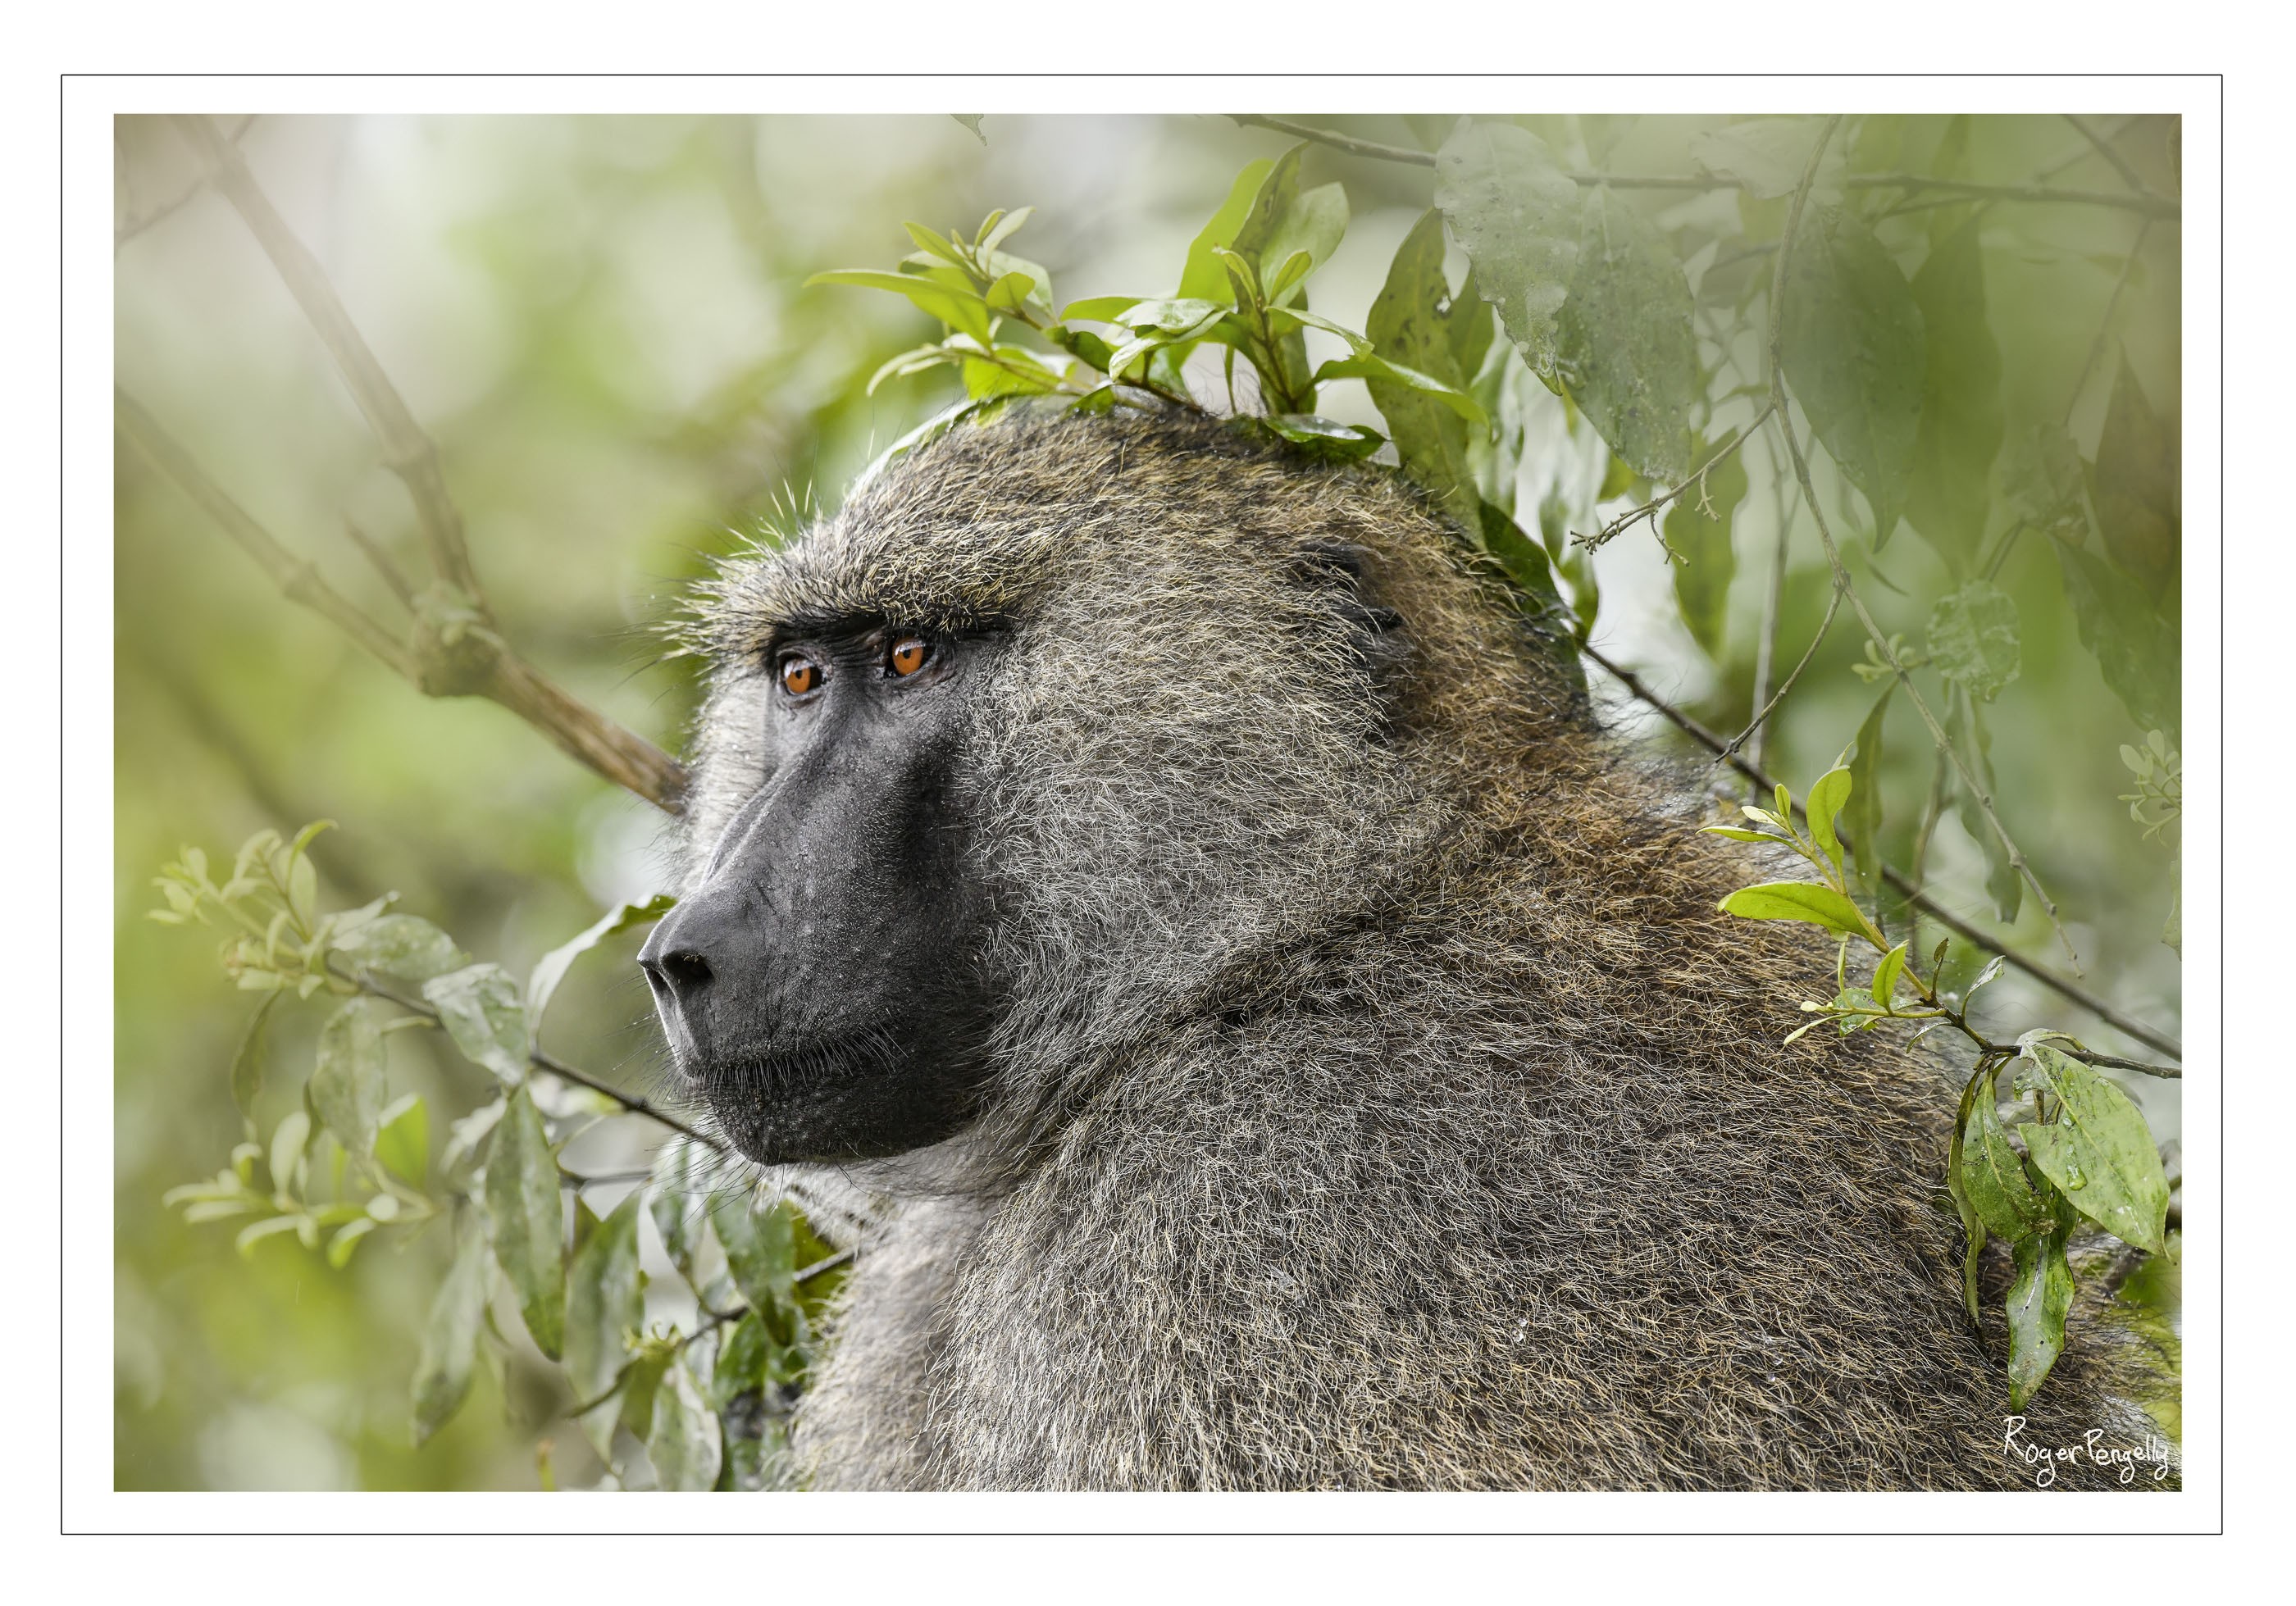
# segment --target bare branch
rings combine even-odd
[[[116,386],[115,408],[119,429],[147,457],[246,551],[289,597],[329,619],[383,663],[428,695],[481,695],[516,714],[591,770],[671,814],[679,813],[686,777],[683,766],[653,744],[584,704],[508,650],[496,632],[474,622],[452,642],[441,642],[426,615],[417,618],[417,651],[399,642],[327,584],[313,564],[285,548],[216,485],[134,397]]]
[[[408,650],[329,585],[313,564],[281,545],[231,497],[216,486],[135,397],[115,385],[115,420],[122,433],[168,478],[248,553],[291,600],[306,606],[346,632],[358,644],[399,675],[412,680],[417,670]]]
[[[291,231],[253,177],[237,149],[203,116],[180,116],[173,119],[189,143],[207,160],[215,184],[242,216],[311,323],[383,448],[385,464],[408,486],[440,578],[483,610],[482,595],[468,553],[460,515],[446,490],[435,446],[422,431],[351,320],[316,258]]]
[[[400,602],[411,612],[419,612],[421,605],[411,586],[400,574],[389,554],[353,520],[347,517],[344,520],[344,528],[348,537],[361,551]]]
[[[1709,473],[1739,450],[1768,417],[1775,403],[1767,403],[1753,419],[1732,439],[1685,479],[1672,488],[1622,513],[1593,535],[1575,537],[1574,541],[1592,552],[1609,542],[1640,520],[1649,519],[1656,529],[1656,515],[1693,488],[1697,488],[1703,504],[1705,479]]]
[[[1937,902],[1899,870],[1884,864],[1882,873],[1885,881],[1913,905],[1977,949],[2000,957],[2010,966],[2135,1039],[2161,1053],[2181,1059],[2181,1045],[2164,1033],[2125,1013],[2067,977],[2019,954]],[[1726,739],[1661,697],[1629,668],[1615,662],[1589,643],[1580,650],[1639,700],[1710,750],[1720,755]],[[1780,783],[1764,768],[1740,754],[1732,754],[1724,761],[1767,794],[1775,793]],[[1855,846],[1836,824],[1836,833],[1846,846]]]
[[[2148,192],[2131,193],[2062,189],[2044,184],[1993,184],[1898,173],[1849,175],[1843,181],[1848,187],[1928,191],[1966,198],[2094,206],[2136,211],[2151,217],[2173,220],[2181,217],[2179,202]],[[1262,127],[1365,158],[1427,168],[1437,166],[1432,153],[1364,140],[1286,119],[1254,115],[1227,114],[1239,126]],[[1743,187],[1739,179],[1715,175],[1646,176],[1599,172],[1573,172],[1566,175],[1581,186],[1700,191],[1737,190]]]
[[[1830,591],[1826,610],[1818,627],[1794,668],[1753,714],[1747,726],[1717,755],[1717,764],[1728,759],[1748,741],[1765,727],[1767,720],[1807,669],[1826,637],[1838,613],[1844,593],[1843,586],[1836,584]]]
[[[2126,158],[2113,146],[2107,136],[2081,117],[2066,113],[2064,120],[2077,131],[2114,170],[2131,192],[2142,194],[2151,194],[2150,189]]]
[[[620,1106],[627,1113],[645,1117],[722,1154],[729,1151],[721,1140],[698,1130],[641,1096],[627,1094],[560,1060],[536,1046],[529,1051],[530,1064],[555,1077],[599,1094]],[[440,1021],[439,1012],[425,1001],[406,996],[377,981],[363,971],[347,971],[330,964],[332,973],[373,996],[438,1025]]]

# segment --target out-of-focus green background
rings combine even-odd
[[[240,146],[439,447],[487,593],[516,648],[586,699],[673,749],[693,707],[693,676],[655,637],[682,585],[761,521],[784,528],[956,390],[946,370],[862,394],[877,365],[935,332],[898,298],[801,283],[828,266],[889,266],[909,248],[901,220],[970,229],[993,207],[1039,209],[1013,247],[1053,270],[1058,299],[1171,291],[1188,242],[1242,164],[1291,142],[1217,118],[985,118],[980,137],[947,115],[892,118],[262,118]],[[423,1313],[447,1258],[443,1233],[362,1254],[340,1274],[286,1237],[236,1256],[228,1226],[187,1226],[159,1200],[168,1186],[212,1173],[242,1134],[225,1076],[253,1000],[228,990],[206,934],[146,922],[151,874],[184,843],[227,853],[257,828],[337,819],[314,852],[332,905],[386,892],[517,973],[617,901],[664,885],[660,816],[578,768],[492,704],[425,701],[276,588],[124,444],[117,479],[115,1480],[119,1487],[534,1487],[536,1438],[556,1433],[562,1479],[581,1481],[579,1437],[552,1426],[565,1404],[541,1367],[489,1379],[445,1433],[413,1449],[406,1395]],[[165,121],[118,125],[117,374],[257,520],[393,629],[405,615],[344,533],[346,519],[422,573],[413,512],[317,341],[237,216],[208,193],[168,211],[195,168]],[[1989,710],[2001,807],[2061,905],[2095,986],[2132,1012],[2177,1029],[2180,968],[2158,937],[2173,885],[2169,854],[2128,822],[2119,743],[2142,741],[2074,635],[2046,542],[2030,538],[2000,576],[2021,608],[2023,673]],[[1743,723],[1775,503],[1756,447],[1724,660],[1710,661],[1681,626],[1657,544],[1637,532],[1603,549],[1598,643],[1719,727]],[[2095,333],[2135,222],[2104,209],[2002,208],[1990,307],[2005,350],[2050,353],[2070,373]],[[1358,329],[1398,242],[1429,202],[1429,172],[1311,149],[1308,177],[1345,182],[1354,213],[1344,245],[1314,282],[1317,310]],[[582,961],[553,1007],[546,1045],[640,1089],[655,1077],[654,1026],[625,939]],[[1849,742],[1874,692],[1847,670],[1861,656],[1855,629],[1838,627],[1779,718],[1769,758],[1799,789]],[[2178,234],[2152,230],[2114,326],[2158,411],[2177,410]],[[2057,183],[2105,188],[2114,176],[2058,118],[1983,119],[1972,159],[2003,183],[2071,155]],[[1949,581],[1923,543],[1901,533],[1862,589],[1890,626],[1914,632]],[[1720,119],[1603,119],[1603,164],[1615,171],[1685,172],[1689,138]],[[435,1131],[489,1094],[414,1032],[392,1038],[393,1087],[427,1095]],[[1982,859],[1949,816],[1931,852],[1939,896],[1983,922]],[[1797,656],[1824,599],[1824,566],[1805,520],[1787,592],[1781,651]],[[1928,754],[1900,707],[1885,783],[1900,845],[1928,782]],[[1996,989],[1990,1019],[2007,1027],[2087,1022],[2013,980]],[[1398,145],[1439,139],[1449,119],[1314,119]],[[2012,420],[2063,409],[2038,362],[2005,370]],[[281,1012],[274,1063],[308,1065],[317,1010]],[[1331,389],[1324,411],[1376,424],[1359,384]],[[2105,405],[2102,382],[2075,409],[2074,435],[2093,447]],[[2054,946],[2030,898],[2017,939],[2045,960]],[[293,1105],[300,1070],[278,1073],[264,1124]],[[2122,142],[2143,166],[2161,143],[2141,127]],[[2146,1102],[2162,1135],[2177,1131],[2175,1102]],[[1621,704],[1620,717],[1666,742],[1671,733]],[[1560,442],[1560,403],[1530,438]]]

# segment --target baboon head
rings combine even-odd
[[[693,639],[712,661],[712,690],[699,728],[684,898],[640,955],[678,1065],[742,1151],[760,1162],[863,1159],[931,1145],[990,1117],[1037,1123],[1078,1109],[1132,1036],[1193,1012],[1250,1010],[1255,988],[1281,987],[1277,956],[1336,922],[1372,918],[1402,864],[1459,824],[1455,742],[1571,713],[1529,633],[1456,562],[1439,523],[1390,475],[1313,465],[1201,420],[1026,415],[955,430],[896,464],[831,519],[779,550],[733,565],[706,589]]]

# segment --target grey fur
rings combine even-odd
[[[2034,1475],[2005,1455],[1999,1323],[1981,1342],[1960,1310],[1957,1226],[1938,1188],[1956,1088],[1942,1069],[1875,1035],[1781,1045],[1791,1005],[1831,971],[1832,949],[1802,929],[1729,920],[1714,902],[1750,876],[1745,849],[1699,835],[1685,789],[1598,733],[1505,602],[1461,567],[1435,513],[1390,475],[1307,465],[1195,420],[1023,418],[955,432],[912,455],[786,550],[729,569],[703,600],[699,633],[718,675],[700,734],[692,840],[702,848],[758,782],[758,647],[775,619],[857,611],[924,628],[997,622],[1012,640],[978,695],[970,787],[1018,996],[998,1036],[990,1109],[964,1136],[901,1160],[777,1179],[862,1239],[830,1361],[800,1410],[795,1443],[816,1487],[2022,1487]],[[2151,1382],[2146,1355],[2087,1299],[2068,1354],[2027,1417],[2030,1443],[2136,1442],[2150,1426],[2126,1397]],[[2073,1464],[2058,1487],[2112,1483],[2113,1472]]]

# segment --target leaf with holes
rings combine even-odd
[[[439,1012],[442,1026],[466,1057],[493,1072],[505,1086],[518,1086],[526,1079],[531,1049],[528,1017],[520,987],[500,965],[480,963],[424,982],[422,995]]]
[[[1689,410],[1702,392],[1691,292],[1680,262],[1659,230],[1633,205],[1604,185],[1590,190],[1582,203],[1580,245],[1568,298],[1559,314],[1556,371],[1573,399],[1616,455],[1640,474],[1670,482],[1681,479],[1689,470]]]
[[[1435,202],[1472,264],[1478,290],[1496,309],[1509,337],[1535,373],[1551,380],[1556,365],[1559,336],[1556,320],[1569,293],[1579,258],[1581,229],[1578,185],[1556,165],[1546,142],[1529,131],[1505,122],[1475,122],[1460,127],[1438,152]]]
[[[2037,1168],[2054,1184],[2075,1209],[2128,1244],[2155,1253],[2161,1252],[2169,1192],[2163,1168],[2143,1116],[2124,1093],[2089,1066],[2042,1042],[2033,1042],[2025,1048],[2059,1105],[2048,1123],[2026,1126],[2022,1131]]]
[[[485,1198],[488,1229],[497,1260],[517,1294],[528,1331],[544,1354],[556,1360],[562,1351],[565,1315],[565,1252],[559,1168],[539,1115],[526,1088],[513,1093],[496,1129],[486,1168]]]
[[[1961,685],[1980,702],[1990,702],[1999,691],[2016,679],[2021,668],[2018,613],[2013,601],[1990,581],[1978,578],[1938,601],[1928,619],[1926,639],[1932,663],[1945,677]]]

